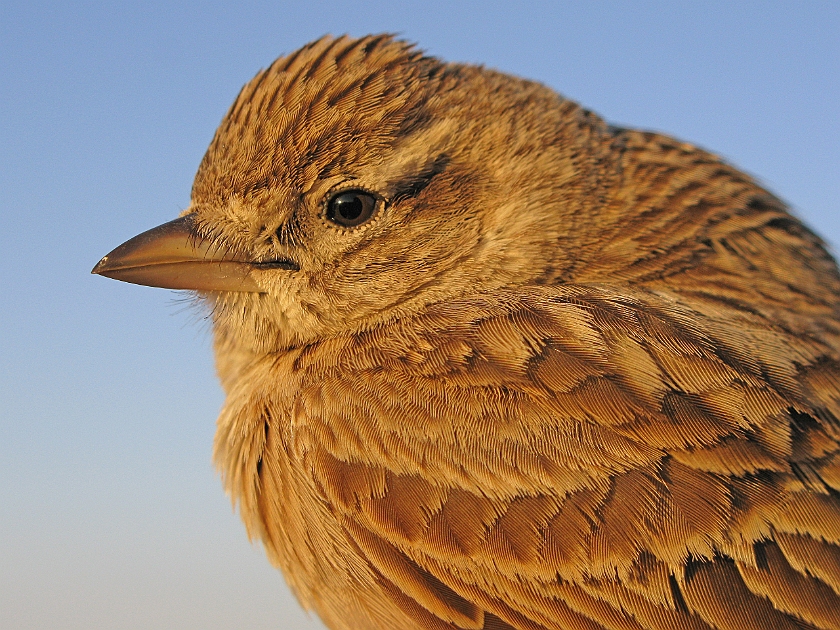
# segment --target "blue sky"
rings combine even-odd
[[[43,3],[6,0],[0,6],[0,366],[0,628],[320,628],[319,621],[302,613],[258,546],[249,544],[209,462],[214,424],[222,397],[214,376],[207,324],[179,293],[114,282],[88,273],[100,257],[128,237],[176,216],[187,205],[192,177],[217,125],[243,83],[278,56],[326,33],[396,32],[445,60],[480,63],[543,82],[615,123],[664,131],[710,149],[759,178],[836,248],[840,245],[840,2],[532,2],[364,2]]]

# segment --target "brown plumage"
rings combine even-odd
[[[260,538],[304,606],[315,610],[331,629],[421,630],[839,629],[840,609],[840,276],[823,243],[752,179],[703,150],[662,135],[609,127],[601,119],[541,85],[477,67],[442,63],[386,36],[319,40],[277,61],[246,85],[223,121],[199,169],[185,217],[127,243],[103,260],[94,271],[146,284],[198,289],[213,315],[218,372],[228,398],[218,422],[214,459],[251,536]]]

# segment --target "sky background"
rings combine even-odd
[[[445,60],[479,63],[545,83],[617,124],[664,131],[716,152],[758,178],[837,249],[840,236],[840,2],[571,2],[217,2],[4,2],[0,3],[0,497],[0,627],[11,629],[222,629],[237,628],[318,629],[321,623],[301,610],[258,544],[250,544],[210,462],[215,419],[223,399],[214,375],[207,323],[177,292],[125,284],[88,274],[99,258],[128,237],[175,217],[188,203],[192,178],[214,130],[243,83],[276,58],[326,33],[396,32]]]

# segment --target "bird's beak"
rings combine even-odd
[[[92,273],[131,283],[163,288],[208,291],[264,292],[249,275],[254,265],[245,262],[233,260],[230,254],[215,247],[196,233],[193,214],[189,214],[142,233],[127,241],[103,257],[93,269]]]

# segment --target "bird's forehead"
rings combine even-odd
[[[337,39],[324,38],[290,55],[281,58],[246,84],[222,122],[200,166],[193,191],[194,199],[236,195],[248,196],[263,189],[280,186],[303,192],[326,174],[351,167],[358,169],[378,160],[403,138],[424,125],[430,119],[425,110],[440,63],[389,37],[371,37],[355,40],[344,37]]]

